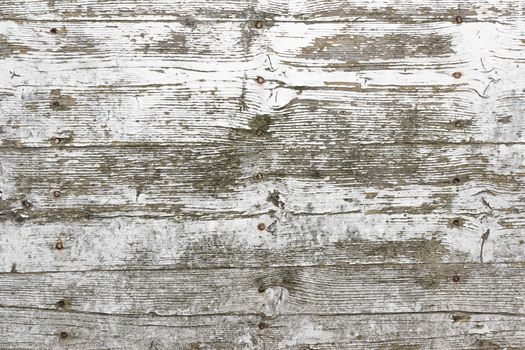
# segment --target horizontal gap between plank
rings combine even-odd
[[[63,146],[59,145],[55,146],[51,145],[47,146],[29,146],[17,147],[1,145],[0,150],[16,150],[25,151],[47,149],[61,150],[66,151],[72,149],[99,149],[140,148],[163,149],[193,146],[191,147],[207,145],[198,143],[194,144],[190,142],[178,144],[174,143],[152,143],[142,142],[140,143],[125,143],[110,145],[71,145]],[[349,143],[349,146],[360,147],[366,147],[370,146],[380,148],[392,146],[392,147],[401,146],[461,146],[510,145],[524,145],[525,142],[472,142],[394,142],[390,143],[386,142],[356,143]],[[229,144],[234,145],[236,141],[231,141],[222,145],[227,148]],[[213,145],[210,141],[209,146]],[[248,131],[251,129],[245,129]]]
[[[437,20],[407,21],[388,21],[375,19],[372,17],[357,16],[356,18],[344,20],[339,19],[313,20],[283,20],[265,19],[266,14],[262,13],[261,17],[255,17],[244,19],[215,19],[211,18],[199,19],[190,18],[197,24],[200,23],[250,23],[259,20],[263,21],[263,27],[259,29],[254,28],[254,30],[262,30],[280,23],[321,24],[340,23],[344,24],[353,23],[369,23],[371,24],[384,23],[414,25],[423,24],[448,24],[458,26],[462,25],[455,22],[455,17],[448,20]],[[186,25],[189,16],[181,18],[159,19],[145,17],[141,19],[117,18],[91,18],[47,19],[35,19],[11,17],[0,17],[0,22],[4,22],[41,23],[66,23],[105,22],[110,23],[114,22],[133,23],[157,22],[164,23],[180,23]],[[462,24],[477,23],[488,23],[504,25],[511,25],[514,21],[506,22],[495,20],[475,20],[464,18]],[[264,26],[265,22],[269,23],[269,26]]]
[[[524,267],[525,261],[510,261],[508,262],[446,262],[434,263],[430,262],[414,263],[409,262],[405,263],[397,263],[393,262],[381,263],[377,262],[348,264],[344,265],[338,264],[332,264],[318,265],[314,264],[308,265],[279,265],[264,267],[236,266],[193,267],[182,267],[137,268],[121,269],[123,268],[110,269],[67,270],[60,271],[56,270],[46,271],[10,272],[6,271],[0,272],[0,275],[32,275],[55,274],[93,273],[95,272],[108,273],[143,272],[177,272],[200,271],[246,270],[258,270],[301,269],[317,269],[321,270],[330,269],[338,269],[343,270],[347,269],[398,266],[402,266],[406,267],[411,266],[452,266],[456,265],[473,267],[480,266],[501,266]]]
[[[275,319],[280,316],[285,317],[310,316],[330,317],[345,316],[353,317],[372,316],[420,315],[444,314],[446,315],[458,313],[473,315],[495,315],[515,317],[524,317],[525,315],[521,313],[499,312],[468,311],[462,310],[447,310],[425,311],[386,312],[336,313],[285,313],[274,316],[266,316],[263,312],[257,313],[250,312],[246,313],[239,312],[217,313],[176,314],[159,314],[155,312],[143,313],[112,313],[96,312],[76,310],[60,310],[49,308],[45,308],[22,306],[0,305],[0,309],[23,310],[49,312],[55,312],[59,314],[70,314],[91,315],[113,317],[117,317],[136,318],[140,317],[161,318],[182,318],[205,317],[259,317],[266,319]]]

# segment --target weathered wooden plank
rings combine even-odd
[[[133,216],[168,217],[177,220],[204,218],[230,218],[259,215],[285,208],[286,212],[316,214],[353,212],[366,213],[444,214],[443,222],[462,215],[474,216],[491,212],[510,213],[520,220],[519,212],[523,207],[524,145],[372,145],[353,147],[344,143],[291,143],[286,139],[275,138],[272,133],[255,131],[257,122],[264,124],[257,130],[264,130],[265,120],[254,121],[251,130],[239,130],[221,143],[190,142],[170,147],[146,147],[10,149],[3,149],[1,185],[3,193],[0,205],[3,220],[14,219],[19,222],[29,219],[52,222],[67,219],[111,217],[120,215]],[[22,204],[28,200],[33,206]],[[284,194],[282,199],[276,191]]]
[[[3,307],[12,307],[50,309],[65,309],[79,312],[113,314],[145,314],[152,313],[161,315],[259,314],[271,317],[290,314],[355,314],[366,313],[452,311],[523,314],[525,310],[523,299],[525,295],[525,270],[522,263],[509,264],[443,264],[359,265],[344,267],[292,267],[245,269],[207,269],[68,272],[22,274],[18,273],[0,273],[0,295]]]
[[[192,91],[191,82],[175,86],[113,87],[85,88],[58,87],[50,89],[46,87],[19,87],[3,97],[1,107],[4,123],[0,137],[3,146],[16,147],[56,147],[56,139],[65,147],[94,145],[133,144],[165,145],[202,140],[221,141],[240,130],[248,131],[253,120],[267,117],[271,123],[268,130],[278,138],[286,138],[292,142],[304,142],[315,135],[311,142],[325,142],[336,141],[348,144],[385,143],[436,143],[525,142],[525,137],[522,108],[519,102],[525,95],[502,92],[496,99],[475,101],[474,93],[463,91],[448,91],[427,87],[396,88],[376,87],[359,91],[347,91],[336,89],[322,89],[306,90],[275,111],[268,107],[257,92],[243,92],[243,83],[254,88],[256,83],[239,79],[209,82],[221,87],[206,86]],[[56,100],[61,104],[55,108],[51,106]],[[478,114],[476,110],[485,107],[485,111]]]
[[[21,19],[48,19],[66,21],[85,19],[89,20],[110,19],[132,20],[137,21],[146,19],[165,20],[243,20],[250,19],[314,21],[334,21],[375,20],[398,22],[456,21],[456,16],[462,16],[463,21],[506,21],[523,16],[523,0],[514,1],[494,0],[472,1],[463,0],[457,1],[446,0],[406,1],[400,3],[394,0],[368,0],[356,2],[349,2],[345,0],[315,1],[260,0],[254,1],[230,0],[202,0],[190,1],[180,0],[174,1],[164,0],[114,1],[78,0],[35,0],[20,2],[13,0],[4,0],[0,18]]]
[[[525,304],[524,116],[525,8],[523,1],[375,1],[317,0],[187,1],[3,0],[0,9],[0,241],[0,348],[141,349],[282,349],[468,349],[523,348]]]
[[[3,121],[0,141],[7,146],[49,146],[58,136],[65,144],[77,146],[146,143],[163,144],[192,139],[222,139],[235,128],[247,128],[252,119],[262,115],[271,115],[270,129],[277,137],[286,137],[292,142],[304,142],[315,131],[317,142],[327,139],[343,139],[348,143],[503,142],[524,142],[523,104],[525,85],[520,77],[520,63],[525,62],[520,33],[525,31],[524,25],[469,24],[468,31],[449,25],[409,25],[377,24],[373,28],[366,24],[286,23],[275,25],[267,34],[246,34],[239,23],[210,23],[194,28],[175,23],[76,23],[51,35],[47,30],[53,23],[22,24],[4,22],[0,26],[3,37],[0,41],[6,69],[0,71],[0,109]],[[267,80],[263,85],[255,81],[259,74]],[[486,45],[487,39],[497,44]]]
[[[314,316],[310,315],[282,316],[272,319],[257,316],[205,316],[185,317],[115,316],[84,314],[56,311],[13,309],[0,309],[0,331],[7,336],[0,338],[0,347],[14,350],[33,349],[32,344],[39,344],[39,349],[82,349],[86,350],[105,349],[125,350],[202,349],[354,349],[520,349],[525,342],[525,334],[521,326],[525,321],[523,316],[472,314],[457,312],[413,314],[347,315]]]
[[[192,27],[176,22],[156,22],[124,23],[108,21],[71,23],[60,27],[54,22],[26,22],[0,21],[2,57],[7,64],[16,64],[17,60],[27,63],[20,68],[32,73],[45,73],[47,68],[66,68],[63,72],[57,69],[47,79],[66,78],[75,69],[87,70],[97,68],[194,68],[201,73],[212,72],[222,69],[236,72],[248,68],[256,68],[267,74],[274,73],[286,82],[281,70],[293,68],[332,68],[320,77],[309,76],[321,82],[338,68],[357,71],[369,69],[378,70],[388,68],[406,70],[467,68],[465,75],[459,78],[452,77],[453,70],[442,76],[412,77],[406,71],[402,82],[417,79],[422,82],[441,78],[440,82],[463,83],[472,74],[491,73],[511,77],[511,72],[519,70],[507,60],[522,61],[524,57],[522,50],[522,34],[525,25],[522,21],[510,24],[472,23],[459,27],[452,24],[430,23],[423,24],[359,23],[278,23],[264,31],[244,27],[241,23],[229,22],[205,23]],[[138,73],[127,78],[155,79],[157,83],[171,81],[159,75],[143,76]],[[100,77],[98,79],[113,79],[122,86],[130,82],[117,77]],[[19,83],[31,77],[20,75]],[[79,77],[72,77],[72,82],[80,83]],[[496,72],[499,64],[506,68]],[[8,73],[2,72],[2,76],[10,77]],[[480,58],[484,61],[482,68]]]
[[[386,263],[451,262],[509,262],[525,260],[525,217],[515,214],[498,214],[490,211],[476,216],[462,216],[461,226],[456,228],[446,214],[411,214],[395,213],[373,214],[356,214],[293,215],[278,212],[271,215],[249,218],[190,221],[178,223],[168,219],[149,219],[117,218],[100,220],[57,221],[57,223],[38,224],[7,222],[0,223],[0,232],[9,233],[0,236],[0,272],[72,271],[111,269],[136,269],[248,267],[339,265]],[[257,228],[261,222],[267,226],[263,232]]]

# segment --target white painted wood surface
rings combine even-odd
[[[525,2],[496,0],[471,1],[317,0],[137,0],[115,1],[75,0],[0,0],[0,349],[525,349]]]

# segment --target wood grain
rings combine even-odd
[[[484,314],[472,314],[459,312],[364,315],[317,315],[283,316],[273,319],[265,318],[258,315],[244,316],[181,316],[173,317],[82,314],[60,311],[21,309],[0,309],[0,329],[9,336],[0,339],[0,346],[10,349],[32,349],[30,344],[39,344],[39,349],[43,350],[60,348],[93,350],[98,349],[145,349],[150,350],[173,349],[275,349],[279,348],[318,349],[344,348],[361,349],[443,349],[447,348],[462,349],[490,349],[494,348],[519,349],[525,340],[525,333],[520,329],[524,321],[523,316]],[[68,337],[60,338],[62,331]]]
[[[0,349],[302,349],[514,349],[525,349],[525,189],[525,70],[525,5],[524,1],[378,0],[297,0],[147,0],[121,1],[79,0],[1,0],[0,5]]]
[[[0,135],[4,147],[47,146],[57,138],[70,146],[129,144],[168,144],[180,140],[197,139],[218,140],[237,128],[246,128],[252,119],[264,116],[271,118],[270,130],[294,142],[304,142],[315,133],[317,142],[342,139],[349,143],[408,143],[523,142],[523,100],[525,85],[519,77],[525,57],[522,51],[510,49],[522,45],[523,24],[469,24],[465,28],[450,24],[404,24],[378,23],[372,28],[368,23],[278,23],[262,33],[234,22],[207,23],[194,27],[179,23],[82,23],[77,23],[57,28],[56,35],[48,31],[57,24],[52,22],[27,23],[1,22],[0,46],[6,69],[0,71],[1,110],[6,120]],[[256,83],[257,75],[265,78],[265,84]],[[485,43],[489,38],[498,44],[489,47]]]
[[[437,264],[359,265],[344,267],[296,267],[229,269],[204,269],[115,271],[12,273],[0,273],[0,286],[1,306],[11,308],[64,309],[86,313],[119,314],[197,315],[222,314],[240,315],[247,314],[260,314],[269,317],[291,314],[350,314],[396,312],[456,311],[495,313],[522,315],[525,310],[523,302],[525,282],[523,263],[505,264]],[[18,292],[11,294],[15,288]]]
[[[139,21],[148,19],[165,20],[229,20],[244,21],[252,19],[310,21],[333,21],[378,20],[397,22],[455,21],[455,17],[459,15],[470,21],[498,21],[503,22],[523,16],[523,1],[484,0],[480,1],[465,0],[457,1],[445,0],[405,1],[401,4],[394,0],[365,0],[353,3],[342,0],[289,1],[283,0],[254,0],[250,1],[234,0],[199,0],[193,1],[145,0],[120,2],[88,0],[35,0],[20,2],[13,0],[3,0],[2,18],[25,20],[53,19],[59,21],[84,20],[116,20]]]
[[[113,147],[110,154],[106,148],[79,148],[9,149],[5,150],[2,163],[4,199],[1,206],[3,220],[11,218],[14,211],[22,217],[52,221],[78,218],[105,217],[119,215],[169,217],[177,219],[231,217],[268,213],[272,210],[283,209],[297,213],[318,213],[363,212],[367,214],[384,213],[447,213],[451,216],[474,215],[493,210],[519,214],[524,205],[522,196],[524,145],[401,145],[388,147],[377,145],[348,148],[340,144],[330,148],[314,143],[290,144],[266,131],[260,136],[252,129],[233,133],[225,144],[196,142],[170,147]],[[21,203],[27,199],[33,206],[27,207]],[[290,199],[279,199],[280,191]],[[395,191],[403,191],[403,195],[396,198]],[[473,202],[472,194],[479,199]],[[377,195],[385,201],[378,202]],[[362,204],[372,205],[363,209]]]

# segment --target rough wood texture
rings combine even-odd
[[[193,349],[525,349],[525,5],[524,1],[347,0],[144,0],[110,1],[88,0],[0,0],[0,349]]]

